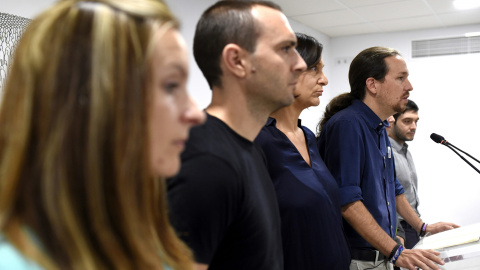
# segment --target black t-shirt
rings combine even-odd
[[[180,237],[193,250],[196,262],[210,265],[208,269],[266,269],[270,270],[283,269],[282,248],[279,213],[274,190],[266,165],[264,154],[258,146],[237,134],[218,118],[207,115],[207,122],[203,125],[192,129],[186,149],[182,155],[182,168],[177,176],[168,180],[168,198],[172,223]]]

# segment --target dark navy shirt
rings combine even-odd
[[[383,121],[367,106],[361,100],[355,100],[352,105],[334,115],[325,125],[321,131],[319,142],[319,152],[333,176],[336,180],[340,189],[340,200],[342,206],[361,200],[383,230],[393,238],[396,231],[396,210],[395,197],[403,193],[403,188],[395,176],[394,160],[392,151],[385,127],[389,125],[387,120]],[[347,239],[352,248],[374,249],[371,245],[367,242],[346,222],[344,222]]]
[[[338,186],[319,155],[314,134],[308,128],[298,125],[304,132],[312,167],[304,159],[285,134],[276,128],[276,120],[270,117],[266,125],[261,131],[255,142],[259,143],[266,154],[269,172],[275,187],[280,212],[284,255],[284,264],[285,270],[310,269],[330,269],[340,270],[349,269],[350,261],[350,254],[348,246],[343,230]]]

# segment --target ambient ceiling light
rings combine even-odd
[[[468,32],[470,33],[465,33],[465,37],[471,37],[480,36],[480,32]]]
[[[462,10],[478,8],[480,7],[480,0],[457,0],[453,1],[453,4],[456,9]]]

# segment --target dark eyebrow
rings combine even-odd
[[[291,46],[296,47],[297,43],[296,41],[291,40],[287,40],[280,43],[280,44],[282,47],[286,45],[287,45]]]

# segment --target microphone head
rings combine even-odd
[[[445,142],[446,142],[446,141],[443,136],[439,135],[435,133],[432,133],[430,136],[430,137],[434,142],[442,144]]]

